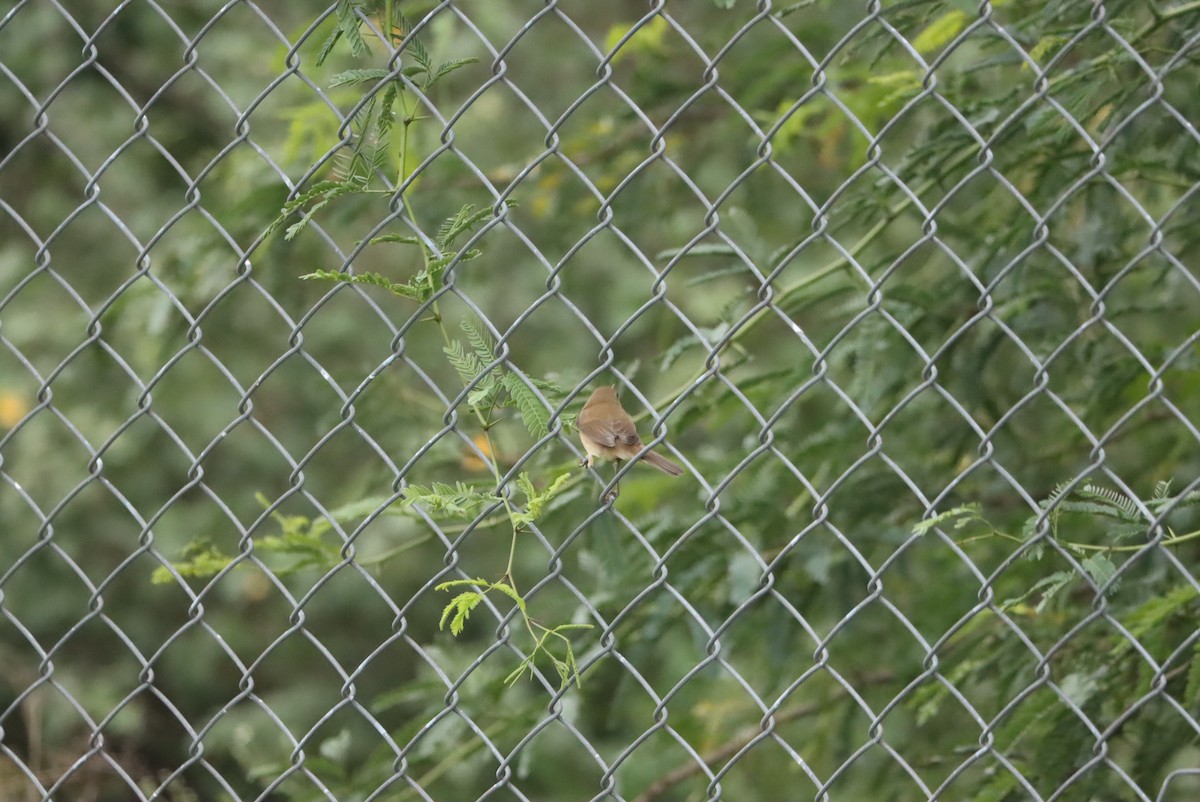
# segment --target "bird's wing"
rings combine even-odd
[[[594,420],[588,419],[581,415],[577,423],[580,432],[605,447],[614,447],[619,443],[627,445],[640,445],[640,439],[632,422],[628,420],[623,421],[611,419]]]

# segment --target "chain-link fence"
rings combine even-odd
[[[85,2],[17,0],[0,18],[0,794],[5,800],[933,800],[1185,800],[1200,797],[1200,518],[1199,134],[1200,3],[1084,2],[583,2]],[[610,403],[580,411],[596,387],[614,385],[642,440]],[[682,467],[680,478],[648,469],[641,442]],[[581,432],[601,459],[583,469]]]

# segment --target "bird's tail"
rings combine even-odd
[[[683,474],[683,469],[677,464],[655,452],[649,451],[642,457],[642,461],[672,476],[677,476]]]

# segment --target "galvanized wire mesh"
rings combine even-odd
[[[1197,291],[1190,222],[1200,138],[1179,93],[1195,75],[1194,3],[1129,12],[1129,3],[1050,3],[1040,39],[1002,16],[1016,3],[922,3],[702,5],[426,3],[391,37],[363,4],[92,4],[20,0],[0,19],[0,70],[7,121],[0,170],[0,509],[3,525],[0,780],[5,799],[701,799],[806,798],[957,799],[1187,799],[1199,788],[1194,552],[1168,515],[1185,512],[1195,488]],[[568,416],[600,381],[618,383],[646,441],[686,467],[677,485],[627,463],[616,503],[601,500],[614,475],[591,471],[548,517],[518,534],[524,600],[593,628],[576,636],[580,682],[563,684],[544,661],[512,688],[498,681],[533,650],[507,597],[487,595],[459,641],[437,629],[446,581],[496,575],[509,545],[493,524],[519,496],[518,476],[582,456]],[[380,180],[379,202],[330,219],[314,212],[290,246],[268,223],[361,146],[360,121],[394,79],[404,83],[403,125],[429,132],[419,155]],[[397,270],[404,257],[370,257],[369,239],[393,233],[434,249],[462,194],[491,213],[465,235],[434,294],[415,305],[364,286],[300,284],[301,272]],[[494,368],[514,377],[545,406],[546,431],[489,438],[471,411]],[[1082,120],[1055,76],[1082,59],[1120,66],[1138,94]],[[313,55],[338,19],[357,18],[382,76],[335,88]],[[1003,160],[1035,118],[1058,126],[1033,152],[1069,140],[1084,156],[1049,175],[1049,204]],[[478,320],[496,356],[473,380],[456,378],[428,318]],[[985,555],[954,532],[976,500],[1029,515],[1029,530]],[[982,185],[1000,194],[997,214],[1019,218],[1028,235],[1014,247],[947,223]],[[462,476],[497,500],[457,524],[405,492]],[[1013,288],[1052,274],[1066,286],[1063,317],[1043,330],[1026,329]],[[1009,67],[1005,111],[966,109],[943,75]],[[759,51],[794,71],[783,101],[766,103],[728,75]],[[1061,545],[1054,510],[1127,518],[1120,542]],[[1073,204],[1097,191],[1137,221],[1136,246],[1113,242]],[[418,43],[480,62],[424,92],[411,49]],[[1169,124],[1172,161],[1114,167],[1147,133],[1147,119]],[[1057,777],[1029,769],[1057,740],[1029,735],[1048,720],[1089,749],[1064,755]],[[737,294],[691,271],[688,259],[719,253],[751,289]],[[1103,398],[1105,418],[1082,411],[1106,372],[1133,371],[1140,389]],[[1123,739],[1139,720],[1175,743],[1158,766]],[[940,136],[963,143],[962,156],[915,180],[919,154]],[[821,433],[836,419],[858,432],[854,453],[821,458]],[[973,366],[956,360],[984,332],[1010,361]],[[837,293],[797,307],[799,292],[838,270],[848,281]],[[876,74],[862,43],[907,61],[907,70]],[[699,157],[684,144],[715,119],[730,123]],[[1016,675],[983,659],[990,642],[1008,638]],[[917,314],[916,289],[944,299],[945,321]],[[744,232],[754,224],[789,234],[766,253]],[[1050,453],[1063,430],[1084,444],[1067,458]],[[924,749],[931,720],[958,743]],[[1166,594],[1122,607],[1118,587]],[[874,252],[876,238],[905,225],[899,246]],[[1172,475],[1155,475],[1142,458],[1160,449]],[[763,386],[737,372],[754,359],[767,367]],[[1035,555],[1051,568],[1006,584]],[[956,643],[995,626],[965,657]],[[1032,438],[1005,441],[1030,416]],[[905,278],[923,260],[945,269]],[[1154,283],[1129,285],[1154,263]],[[1123,699],[1106,682],[1141,689]],[[1059,592],[1078,603],[1053,612]]]

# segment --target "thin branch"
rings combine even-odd
[[[633,802],[651,802],[662,797],[675,786],[702,772],[705,767],[727,762],[763,733],[761,726],[748,726],[739,731],[734,737],[702,756],[703,763],[691,762],[682,765],[655,780]],[[799,705],[779,711],[771,719],[776,726],[810,716],[823,710],[849,694],[843,687],[823,700]],[[869,685],[883,684],[894,679],[895,673],[888,671],[867,675],[855,682],[855,688],[860,690]]]

